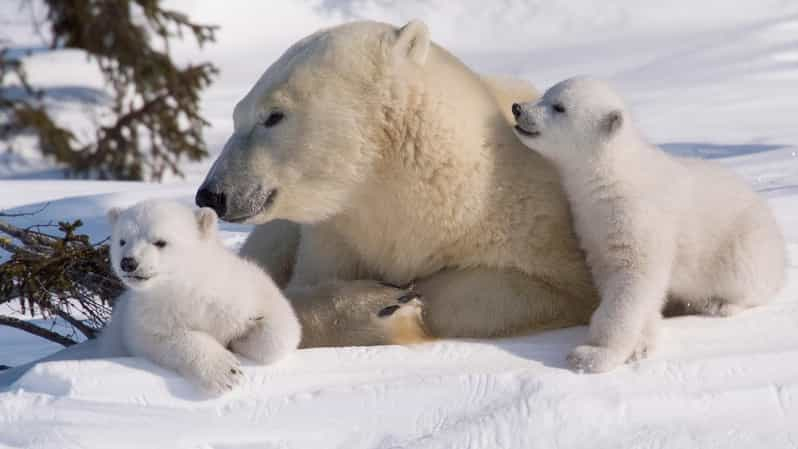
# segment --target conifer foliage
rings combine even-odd
[[[48,92],[29,83],[25,68],[25,52],[13,47],[13,42],[0,42],[0,141],[22,135],[34,135],[40,151],[66,167],[69,176],[105,179],[160,180],[167,174],[182,175],[179,164],[185,160],[198,160],[208,155],[201,132],[207,123],[199,113],[200,94],[209,84],[218,70],[210,63],[178,65],[170,56],[170,42],[189,36],[201,46],[213,40],[216,27],[194,23],[185,14],[163,8],[160,0],[42,0],[46,8],[47,46],[50,50],[79,49],[100,68],[109,92],[112,119],[99,124],[92,138],[79,140],[73,130],[60,126],[48,112]],[[15,214],[0,212],[0,304],[16,310],[15,314],[0,314],[0,325],[11,326],[64,345],[94,337],[109,317],[112,303],[122,290],[122,284],[110,268],[108,244],[92,241],[80,232],[81,222],[46,223],[31,227],[14,226]],[[34,320],[20,319],[20,314],[38,318]]]
[[[170,58],[169,43],[190,34],[200,46],[213,41],[215,27],[195,23],[182,13],[162,8],[159,0],[45,0],[51,38],[50,47],[54,49],[66,48],[83,50],[98,65],[112,93],[111,107],[115,119],[112,123],[99,126],[92,142],[80,144],[70,130],[59,127],[48,114],[42,100],[46,93],[31,86],[26,80],[24,65],[7,51],[0,52],[0,112],[6,119],[0,126],[0,139],[22,132],[34,134],[38,139],[42,153],[67,166],[72,176],[106,179],[159,180],[169,173],[183,175],[178,164],[183,159],[198,160],[208,155],[201,131],[207,123],[199,113],[199,95],[210,83],[217,70],[211,63],[188,64],[180,67]],[[16,90],[6,86],[13,81],[24,89],[26,95],[12,95]]]

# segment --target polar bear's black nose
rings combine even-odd
[[[138,267],[138,263],[134,258],[130,257],[125,257],[121,259],[120,268],[125,272],[131,272],[135,271]]]
[[[520,105],[516,103],[513,103],[511,108],[513,115],[516,119],[522,114],[522,109]]]
[[[222,192],[215,192],[206,187],[202,187],[196,194],[195,203],[200,207],[208,207],[214,210],[219,217],[224,217],[226,210],[226,195]]]

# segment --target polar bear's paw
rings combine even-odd
[[[385,318],[412,315],[420,317],[423,304],[421,301],[422,296],[416,292],[411,291],[396,299],[397,304],[390,305],[383,308],[376,314],[381,318]]]
[[[628,355],[615,349],[601,346],[585,345],[579,345],[568,355],[567,359],[572,368],[578,372],[593,373],[599,373],[609,371],[621,365],[628,359]]]
[[[627,361],[639,361],[644,359],[648,357],[653,353],[656,348],[656,340],[642,339],[638,344]]]
[[[637,344],[631,355],[627,361],[640,361],[650,356],[656,349],[659,339],[660,332],[659,321],[658,319],[657,321],[648,326],[644,331],[640,340]]]
[[[240,362],[234,354],[226,350],[218,353],[217,357],[207,358],[198,368],[196,374],[197,379],[201,388],[208,393],[214,395],[220,395],[230,391],[242,382],[243,378],[243,372],[241,369]]]
[[[419,343],[432,340],[425,329],[422,316],[423,308],[423,304],[420,293],[410,291],[396,299],[396,303],[382,308],[377,314],[380,325],[384,328],[388,341],[392,344],[408,344]]]

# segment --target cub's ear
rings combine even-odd
[[[197,210],[195,214],[200,232],[201,235],[206,238],[214,235],[217,227],[217,217],[216,213],[212,208],[204,207]]]
[[[605,115],[601,122],[601,129],[603,133],[607,136],[612,136],[622,127],[624,119],[623,118],[623,114],[621,110],[614,110]]]
[[[109,209],[106,214],[108,221],[112,226],[115,225],[122,211],[120,208],[114,207],[110,209]]]
[[[429,30],[425,23],[419,20],[412,20],[397,31],[397,39],[394,45],[394,54],[398,57],[407,57],[415,63],[420,65],[424,64],[428,55],[430,44]]]

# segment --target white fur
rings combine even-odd
[[[724,316],[769,301],[784,282],[786,257],[783,237],[769,207],[744,181],[719,165],[708,161],[673,157],[646,142],[636,130],[622,101],[604,82],[577,77],[554,85],[538,102],[522,104],[517,121],[516,135],[528,146],[552,162],[559,170],[573,212],[575,228],[601,296],[601,304],[591,319],[589,341],[572,352],[569,359],[575,368],[590,371],[606,371],[652,348],[663,309],[668,299],[687,308],[689,312]]]
[[[240,258],[222,245],[216,235],[216,214],[206,207],[195,212],[176,202],[149,199],[123,211],[112,209],[108,215],[113,227],[111,246],[111,261],[115,271],[129,288],[116,303],[111,321],[100,336],[101,351],[105,356],[124,355],[146,357],[197,382],[207,391],[218,394],[235,386],[242,378],[236,353],[263,364],[273,362],[297,348],[301,335],[299,323],[290,304],[267,274],[255,264]],[[139,262],[136,271],[128,272],[121,270],[121,259],[129,256]],[[162,249],[156,245],[157,241],[166,242]],[[149,278],[144,281],[133,276]]]
[[[521,144],[513,133],[509,115],[511,102],[536,98],[538,93],[527,83],[481,77],[431,40],[428,28],[415,21],[401,27],[372,22],[351,23],[315,33],[288,49],[265,73],[234,110],[234,133],[206,179],[203,187],[226,195],[225,219],[258,224],[241,250],[287,286],[287,295],[294,301],[309,345],[357,345],[421,340],[421,327],[407,326],[407,318],[417,315],[413,309],[386,316],[389,332],[372,320],[383,307],[418,307],[417,302],[396,303],[408,291],[381,286],[375,280],[403,284],[416,280],[416,291],[422,294],[424,326],[434,337],[491,337],[584,323],[599,301],[572,230],[566,200],[553,167]],[[275,109],[285,114],[275,126],[264,126],[264,119]],[[272,202],[262,192],[278,191]]]

